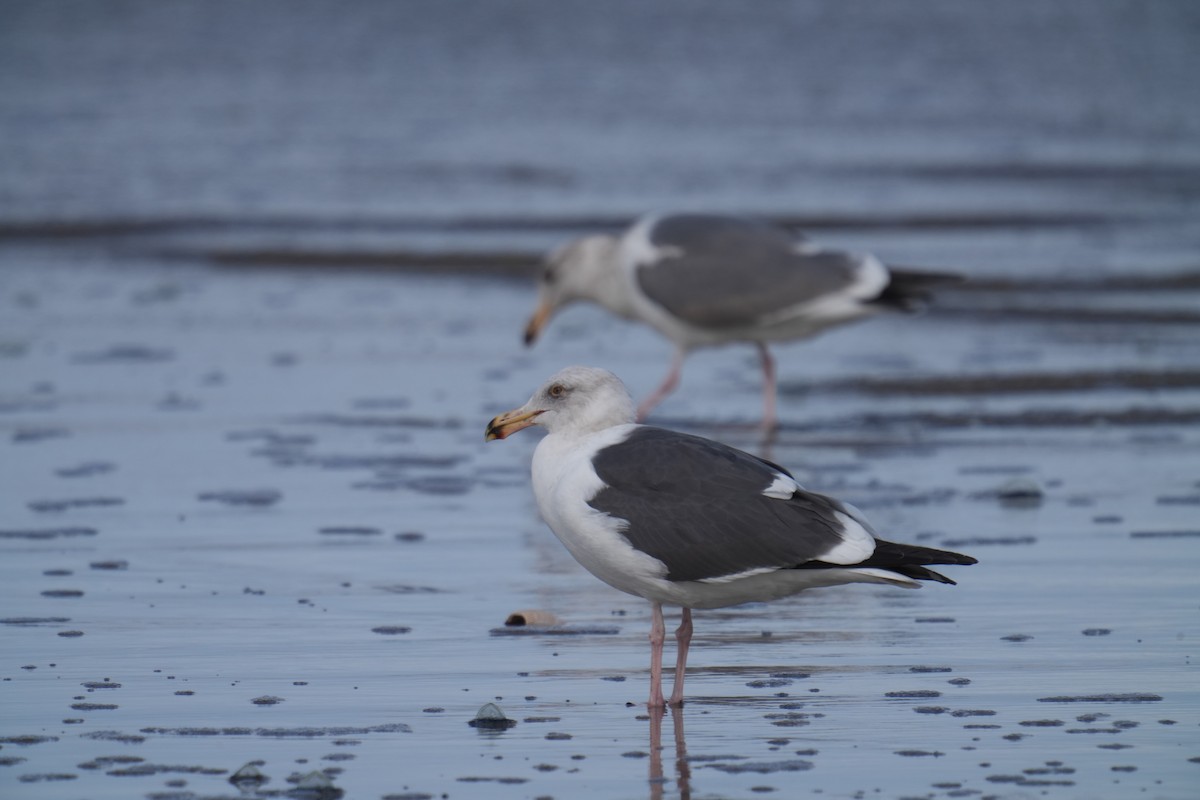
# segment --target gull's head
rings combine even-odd
[[[537,389],[525,405],[497,416],[488,423],[485,440],[502,439],[531,425],[540,425],[550,433],[561,432],[584,434],[600,431],[610,427],[635,422],[635,407],[630,393],[617,376],[607,370],[573,365],[558,372]]]
[[[617,240],[610,236],[596,235],[577,239],[558,248],[547,257],[539,278],[537,305],[525,328],[524,341],[527,346],[532,345],[555,312],[560,308],[578,300],[599,300],[599,293],[608,276],[616,267]]]

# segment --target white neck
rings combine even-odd
[[[618,240],[610,236],[592,236],[582,240],[572,254],[575,263],[572,272],[581,278],[577,296],[596,302],[613,313],[628,319],[634,319],[634,307],[629,283],[630,277],[622,258],[622,249]]]

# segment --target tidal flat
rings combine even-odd
[[[681,389],[651,421],[721,439],[787,465],[806,486],[855,502],[886,537],[968,551],[981,563],[950,571],[959,584],[913,591],[863,586],[816,590],[782,602],[698,613],[687,706],[661,720],[646,715],[649,607],[583,573],[538,519],[527,480],[536,431],[485,445],[482,431],[491,415],[521,403],[543,377],[569,362],[609,367],[641,394],[655,386],[670,352],[655,334],[585,307],[568,311],[534,351],[517,342],[533,294],[528,280],[410,272],[224,268],[147,259],[100,264],[72,247],[9,247],[0,281],[3,356],[0,671],[0,786],[22,798],[372,797],[756,797],[760,796],[1007,797],[1190,797],[1200,765],[1200,694],[1196,682],[1200,392],[1194,381],[1128,381],[1119,376],[1197,370],[1194,321],[1123,322],[1123,308],[1193,308],[1196,295],[1152,288],[1123,296],[1075,285],[1025,301],[1015,290],[958,291],[921,317],[884,317],[779,349],[782,431],[765,443],[754,426],[760,408],[754,351],[730,346],[691,359]],[[504,626],[511,611],[547,610],[561,624],[532,630]],[[517,724],[497,730],[468,724],[488,701]],[[1052,303],[1084,313],[1032,319],[1023,310]],[[252,763],[263,779],[231,785],[231,775]]]

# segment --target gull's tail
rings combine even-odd
[[[933,291],[940,287],[962,282],[964,278],[959,274],[889,266],[890,281],[873,303],[908,312],[920,310],[928,302]]]
[[[859,567],[874,567],[897,573],[916,580],[930,580],[954,585],[955,581],[933,570],[927,568],[927,565],[969,565],[977,563],[977,559],[960,553],[921,546],[895,543],[877,539],[874,553],[868,559],[852,566]]]

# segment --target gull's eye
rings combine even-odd
[[[563,384],[557,383],[551,386],[548,393],[553,398],[561,398],[567,393],[567,389]]]

